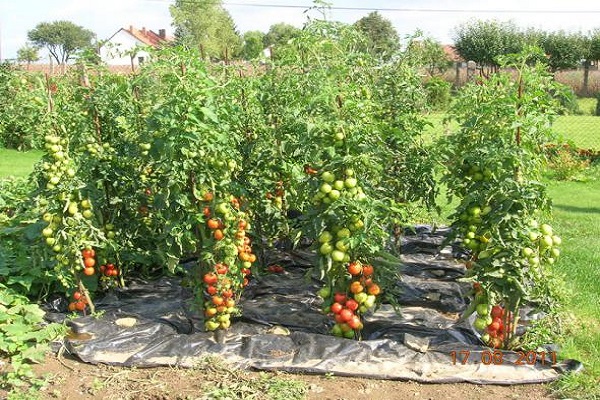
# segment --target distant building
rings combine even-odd
[[[166,29],[159,29],[157,33],[144,27],[139,30],[130,25],[129,28],[121,28],[108,39],[105,41],[100,49],[100,58],[109,65],[126,65],[136,67],[149,59],[149,53],[143,49],[144,46],[156,47],[170,43],[175,39],[166,35]]]

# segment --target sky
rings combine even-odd
[[[478,19],[487,20],[511,21],[522,27],[530,27],[551,31],[561,30],[587,32],[600,26],[600,2],[596,0],[391,0],[327,0],[332,8],[325,15],[327,19],[352,23],[375,10],[391,21],[402,38],[412,34],[418,29],[444,44],[452,44],[455,27]],[[143,27],[154,30],[166,29],[168,34],[173,32],[169,8],[174,0],[0,0],[0,60],[16,58],[17,50],[27,44],[27,32],[41,22],[51,22],[59,20],[69,20],[94,32],[99,40],[108,38],[122,27],[134,26],[139,29]],[[312,0],[224,0],[224,6],[228,10],[241,33],[251,30],[267,31],[272,24],[282,22],[300,27],[307,21],[307,17],[317,18],[321,15],[307,9],[313,6]],[[362,8],[360,11],[343,8]],[[42,51],[41,56],[48,54]]]

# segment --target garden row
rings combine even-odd
[[[529,301],[550,312],[554,302],[546,282],[548,265],[558,257],[560,239],[543,220],[550,205],[538,177],[543,162],[541,149],[549,136],[551,119],[557,110],[556,87],[544,69],[526,65],[527,55],[505,60],[506,65],[517,69],[518,77],[498,74],[462,89],[452,113],[461,128],[430,146],[420,139],[426,124],[420,113],[424,90],[415,60],[400,58],[384,64],[358,49],[363,37],[350,26],[313,21],[290,44],[278,50],[276,61],[252,72],[234,67],[206,66],[192,50],[176,49],[161,50],[133,76],[113,75],[94,65],[83,65],[66,77],[32,77],[11,73],[9,84],[3,88],[15,101],[32,141],[41,140],[46,153],[31,177],[36,188],[2,232],[3,283],[33,295],[61,292],[69,297],[71,311],[94,312],[94,294],[115,285],[126,285],[128,277],[187,273],[208,330],[227,329],[239,311],[237,303],[244,287],[264,262],[266,251],[278,240],[312,239],[323,284],[323,312],[332,316],[332,334],[359,339],[365,313],[383,301],[394,302],[394,274],[376,260],[389,250],[390,240],[423,209],[433,211],[440,184],[435,179],[441,173],[450,195],[459,198],[452,224],[454,235],[469,251],[467,280],[474,284],[471,312],[479,313],[475,324],[486,342],[495,347],[513,347],[520,306]],[[180,260],[191,257],[199,261],[193,271],[182,270]],[[48,132],[36,132],[36,126],[51,127]]]

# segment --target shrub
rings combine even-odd
[[[451,97],[451,84],[445,80],[441,77],[433,77],[425,83],[425,87],[427,98],[427,103],[430,108],[436,110],[443,110],[449,105]]]

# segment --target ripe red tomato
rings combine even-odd
[[[208,285],[206,289],[208,294],[211,295],[211,296],[216,294],[218,290],[217,289],[215,286],[210,285],[209,287]]]
[[[78,301],[79,302],[75,302],[75,306],[76,310],[81,311],[83,311],[84,310],[86,306],[84,302]]]
[[[73,298],[74,300],[78,300],[82,298],[82,296],[81,292],[77,291],[73,293]]]
[[[491,314],[492,318],[502,318],[504,315],[504,310],[501,306],[497,305],[496,305],[492,307]]]
[[[331,305],[330,310],[335,314],[339,314],[343,308],[342,304],[338,303],[339,302],[335,302]]]
[[[356,311],[359,307],[359,306],[358,302],[353,299],[348,299],[345,303],[345,307],[352,311]]]
[[[227,274],[228,270],[228,266],[222,263],[219,263],[215,265],[215,269],[216,273],[220,275],[224,275]]]
[[[363,268],[361,264],[357,262],[354,262],[349,264],[347,269],[350,274],[354,276],[360,275],[363,270]]]
[[[93,267],[96,263],[95,259],[91,257],[86,257],[88,258],[84,258],[84,263],[85,267]]]
[[[356,330],[362,329],[363,325],[359,316],[355,315],[353,315],[347,322],[348,326],[353,329]]]
[[[363,265],[362,272],[364,276],[368,277],[374,274],[374,269],[372,265]]]
[[[68,306],[68,310],[71,311],[75,311],[76,309],[76,303],[74,302],[70,302]]]
[[[207,273],[203,276],[203,282],[207,284],[207,285],[211,285],[217,283],[218,279],[217,275],[215,273],[211,272]]]
[[[212,201],[214,197],[214,195],[210,192],[206,192],[203,196],[203,200],[206,201]]]
[[[221,294],[222,297],[226,299],[229,299],[233,297],[233,291],[230,289],[225,289]]]
[[[94,249],[85,249],[81,251],[81,253],[83,258],[91,258],[95,257],[95,253]]]
[[[347,298],[345,294],[346,293],[337,292],[334,295],[334,301],[340,303],[346,303],[344,302],[348,299]]]
[[[207,221],[207,227],[208,225],[209,229],[214,230],[218,228],[220,224],[220,222],[218,219],[212,218]]]
[[[345,308],[340,311],[339,315],[343,322],[348,322],[355,314],[350,310],[346,308]]]

